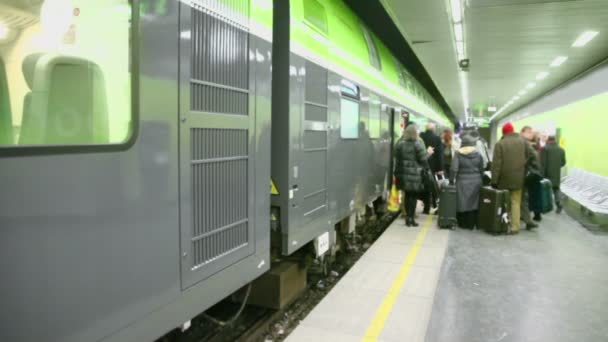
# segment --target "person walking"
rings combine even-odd
[[[420,134],[420,136],[424,142],[425,146],[432,149],[433,153],[428,159],[428,163],[434,178],[435,174],[443,174],[444,165],[443,164],[444,161],[443,144],[440,137],[435,133],[436,127],[434,123],[429,122],[426,126],[426,131]],[[424,207],[423,214],[429,214],[432,206],[433,209],[437,208],[437,194],[434,193],[433,189],[427,189],[424,198]]]
[[[552,185],[554,195],[554,199],[556,207],[556,213],[561,213],[562,207],[560,197],[561,170],[566,164],[566,157],[565,150],[557,144],[555,136],[549,136],[545,145],[541,152],[541,170],[543,177],[549,179]]]
[[[415,124],[411,124],[405,130],[402,138],[400,139],[395,148],[395,176],[397,180],[397,187],[404,192],[404,203],[406,216],[405,221],[407,227],[413,226],[417,228],[418,224],[415,220],[415,212],[417,201],[420,195],[424,190],[424,186],[422,176],[422,172],[428,170],[427,152],[424,145],[419,139]]]
[[[524,182],[527,162],[526,141],[519,136],[514,130],[512,122],[508,122],[502,126],[502,139],[495,144],[492,163],[492,176],[491,183],[493,187],[510,192],[511,204],[511,227],[510,234],[517,234],[521,226],[520,218],[522,197],[522,190],[524,187]]]
[[[540,204],[540,179],[535,179],[529,176],[529,180],[523,188],[521,206],[521,218],[526,224],[526,229],[530,230],[539,226],[532,219],[530,211],[530,207],[539,214],[534,216],[537,221],[541,220],[539,208]],[[538,153],[534,146],[535,146],[534,139],[535,133],[531,126],[524,126],[519,133],[525,142],[526,154],[529,159],[527,162],[525,174],[526,173],[538,174],[540,177],[540,170]]]
[[[479,206],[479,196],[482,185],[482,177],[484,170],[484,165],[482,156],[477,149],[476,144],[477,140],[471,135],[465,134],[461,139],[461,147],[455,155],[452,163],[450,183],[456,183],[457,195],[457,216],[458,224],[461,228],[472,229],[476,226],[477,220],[477,213]]]

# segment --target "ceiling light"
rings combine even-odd
[[[522,96],[527,93],[527,90],[523,89],[525,90],[520,90],[518,93],[518,95]]]
[[[585,31],[578,37],[572,45],[572,47],[581,47],[585,46],[588,42],[595,38],[599,33],[600,32],[594,31]]]
[[[515,100],[519,100],[520,96],[516,95],[516,97],[515,95],[513,99]]]
[[[458,23],[462,21],[462,17],[461,0],[450,0],[451,5],[452,19],[454,23]]]
[[[463,24],[461,23],[456,23],[458,24],[454,24],[454,32],[456,41],[464,41],[463,28]]]
[[[547,72],[541,72],[536,75],[536,80],[540,80],[539,81],[544,79],[550,74]]]
[[[536,85],[536,83],[535,82],[531,82],[529,83],[528,83],[526,87],[527,89],[531,89],[535,87]]]
[[[568,58],[567,56],[559,56],[555,58],[550,64],[551,67],[558,67],[564,63]]]
[[[9,30],[7,26],[4,22],[0,22],[0,39],[4,39],[7,38]]]
[[[464,42],[460,41],[458,41],[457,43],[456,41],[457,52],[459,56],[462,55],[464,56]]]

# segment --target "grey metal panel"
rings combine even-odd
[[[324,68],[316,64],[309,61],[306,61],[305,65],[306,69],[306,76],[305,83],[306,81],[305,94],[306,94],[305,98],[307,102],[310,102],[325,105],[327,104],[327,70]],[[321,121],[326,121],[324,120],[318,120]]]
[[[310,121],[314,121],[327,122],[327,109],[326,105],[322,105],[320,104],[307,102],[305,105],[305,120]]]
[[[269,269],[268,194],[270,134],[270,58],[271,44],[251,35],[249,47],[266,58],[251,62],[250,69],[256,71],[255,84],[255,130],[249,130],[250,151],[255,151],[254,166],[255,212],[250,218],[256,228],[251,238],[256,248],[255,254],[241,260],[182,292],[180,273],[179,187],[178,82],[178,1],[167,1],[162,11],[146,13],[140,24],[141,33],[137,40],[140,45],[140,131],[135,145],[126,151],[118,152],[0,158],[0,253],[0,296],[2,303],[0,314],[0,341],[151,341],[198,314]],[[209,127],[220,126],[210,114],[206,122]],[[184,96],[183,108],[188,108],[188,96]]]
[[[255,252],[255,245],[252,240],[255,225],[251,224],[254,199],[254,168],[255,147],[251,138],[255,129],[253,98],[248,94],[255,91],[253,79],[248,73],[255,73],[249,67],[249,52],[243,53],[249,49],[249,33],[220,20],[207,10],[182,5],[180,17],[180,31],[191,31],[192,40],[182,40],[180,46],[180,122],[180,187],[182,288],[187,288]],[[238,113],[229,110],[229,103],[241,101],[242,97],[233,97],[234,93],[215,92],[195,101],[199,94],[191,90],[200,86],[201,81],[217,84],[214,88],[233,87],[243,89],[247,102],[246,111]],[[196,103],[201,103],[200,109],[192,106]],[[210,157],[196,160],[199,155]],[[218,110],[227,114],[218,115]],[[240,39],[233,39],[236,34]],[[248,114],[237,116],[231,114]]]
[[[327,131],[320,131],[306,130],[304,133],[304,137],[303,142],[305,150],[310,149],[319,149],[327,147]]]

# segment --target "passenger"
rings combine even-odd
[[[461,147],[455,155],[452,163],[450,183],[456,183],[457,195],[457,216],[458,224],[461,228],[474,229],[477,222],[477,213],[479,206],[479,196],[482,185],[482,177],[484,170],[483,159],[476,147],[477,140],[470,134],[465,134],[461,139]]]
[[[560,197],[561,168],[566,165],[566,155],[564,149],[559,146],[556,142],[556,136],[549,136],[546,145],[541,151],[541,169],[543,177],[551,180],[556,208],[556,213],[561,213],[562,207]]]
[[[428,170],[427,151],[426,153],[424,145],[419,139],[415,124],[411,124],[405,129],[404,134],[395,147],[395,156],[396,160],[395,167],[395,176],[397,180],[398,189],[404,192],[404,203],[406,215],[405,222],[408,227],[412,226],[416,227],[419,225],[415,221],[415,212],[417,201],[420,195],[424,190],[422,175],[423,170]]]
[[[451,179],[451,171],[452,159],[456,152],[453,135],[452,130],[448,129],[444,129],[442,136],[443,147],[444,159],[444,174],[447,179]]]
[[[526,140],[526,153],[531,156],[527,166],[526,173],[533,174],[538,174],[538,179],[534,179],[533,177],[529,177],[527,184],[523,189],[521,207],[521,219],[526,223],[526,227],[528,230],[539,227],[531,218],[530,209],[531,206],[535,213],[534,220],[539,221],[542,219],[540,213],[540,191],[541,191],[539,182],[540,180],[540,173],[539,158],[534,139],[535,137],[535,133],[531,126],[524,126],[520,132],[521,136]]]
[[[428,164],[433,175],[438,174],[443,175],[443,156],[444,158],[443,149],[443,145],[440,137],[435,132],[435,124],[430,122],[426,126],[426,131],[420,135],[427,148],[432,148],[433,154],[428,157]],[[424,214],[429,214],[431,206],[435,210],[437,207],[437,194],[431,189],[426,189],[424,196]]]
[[[518,234],[521,225],[520,221],[522,190],[524,187],[524,181],[527,161],[526,154],[526,143],[514,130],[513,124],[509,122],[502,126],[503,137],[497,142],[494,149],[492,164],[492,186],[499,189],[510,191],[511,207],[511,229],[509,234]]]

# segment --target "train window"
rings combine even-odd
[[[340,130],[341,138],[346,139],[357,139],[359,135],[359,103],[352,99],[345,97],[341,97],[341,125]]]
[[[381,63],[377,48],[374,41],[372,36],[365,26],[361,25],[361,29],[368,49],[369,57],[369,61],[372,66],[377,69],[381,71]]]
[[[381,102],[375,94],[371,94],[369,104],[369,134],[371,139],[375,139],[380,137],[380,124],[381,118],[380,114],[381,108]]]
[[[13,18],[9,21],[0,21],[0,58],[6,62],[4,66],[8,87],[3,87],[0,82],[1,99],[10,97],[8,108],[3,107],[0,116],[9,115],[10,119],[0,117],[0,132],[4,136],[0,141],[1,146],[91,145],[121,143],[128,140],[132,125],[131,98],[130,49],[131,9],[130,0],[33,0],[3,2],[0,12],[0,18]]]
[[[359,99],[360,96],[359,87],[355,84],[347,80],[342,80],[341,83],[341,92],[343,96],[346,96],[351,97],[355,99]]]
[[[327,17],[324,6],[316,0],[305,0],[303,6],[304,4],[304,17],[305,21],[322,32],[326,34],[328,33]]]

